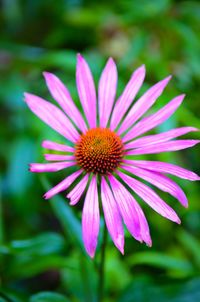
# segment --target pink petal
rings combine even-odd
[[[81,197],[85,189],[88,182],[89,174],[86,174],[78,183],[70,192],[67,196],[70,200],[70,205],[71,205],[75,206],[73,205],[77,204]]]
[[[53,98],[55,99],[65,112],[83,133],[87,130],[87,127],[83,118],[79,111],[75,105],[68,90],[65,86],[60,80],[59,78],[52,74],[48,72],[44,72],[43,74],[45,78],[46,82],[46,83]]]
[[[118,206],[120,213],[127,228],[133,237],[137,240],[141,242],[142,238],[140,232],[140,223],[138,215],[136,210],[135,210],[133,198],[132,196],[120,182],[112,176],[108,176],[113,193],[114,197]]]
[[[124,188],[125,189],[124,193],[126,194],[122,194],[125,196],[125,199],[127,195],[131,195],[131,202],[130,207],[132,203],[132,205],[137,213],[139,220],[140,227],[140,231],[141,239],[149,246],[153,245],[152,244],[151,237],[150,235],[148,223],[144,214],[141,208],[137,202],[131,194]],[[125,200],[124,202],[126,202]],[[121,176],[122,178],[122,175]],[[116,199],[117,201],[117,198]]]
[[[45,172],[56,172],[69,167],[71,166],[75,166],[77,164],[74,162],[60,162],[56,163],[43,163],[45,164],[37,163],[31,163],[30,166],[29,170],[32,172],[40,173]]]
[[[48,161],[66,161],[71,160],[75,161],[75,157],[70,155],[66,155],[54,154],[44,154],[45,159]]]
[[[171,76],[170,76],[159,82],[149,89],[133,106],[124,120],[118,131],[118,134],[122,134],[124,132],[144,114],[155,102],[157,99],[161,94],[171,78]]]
[[[137,69],[132,75],[122,94],[118,99],[114,107],[111,119],[110,126],[110,130],[114,130],[120,122],[122,118],[131,104],[139,90],[143,82],[145,75],[145,66],[143,65]]]
[[[88,188],[85,200],[82,215],[82,227],[83,239],[85,247],[86,250],[90,257],[93,258],[95,254],[96,249],[100,223],[99,206],[98,200],[97,183],[96,176],[93,176],[90,184]]]
[[[193,127],[180,127],[182,128],[178,128],[167,131],[162,133],[146,136],[139,138],[133,141],[128,143],[125,145],[126,149],[138,148],[139,147],[144,147],[144,146],[156,144],[168,141],[172,139],[183,135],[190,132],[194,131],[198,131],[198,129]]]
[[[74,181],[83,171],[81,170],[79,170],[75,172],[67,177],[62,181],[54,187],[47,192],[45,193],[43,197],[46,199],[48,199],[61,192],[67,189]]]
[[[122,219],[118,208],[112,193],[104,177],[102,177],[101,186],[101,193],[102,203],[104,214],[106,225],[112,239],[117,248],[118,248],[123,255],[124,252],[124,234],[122,222]]]
[[[25,101],[33,113],[37,115],[39,118],[56,131],[62,135],[70,141],[74,142],[73,143],[77,142],[77,141],[80,136],[79,134],[65,114],[58,108],[54,105],[48,102],[37,96],[27,93],[25,93]]]
[[[172,100],[169,103],[154,114],[151,115],[144,118],[140,121],[124,136],[123,141],[124,142],[131,140],[136,137],[148,131],[161,124],[169,118],[177,109],[181,104],[184,98],[184,94],[176,97]]]
[[[163,152],[176,151],[192,147],[200,142],[200,140],[176,140],[174,141],[164,142],[157,145],[151,145],[144,147],[132,150],[126,152],[126,155],[133,155],[150,154],[154,154]]]
[[[157,212],[164,217],[177,223],[181,223],[179,218],[173,209],[164,202],[151,188],[137,180],[123,173],[118,171],[117,173],[134,192],[139,196],[151,207]]]
[[[98,91],[99,109],[100,127],[106,127],[107,124],[109,119],[114,102],[116,93],[117,83],[117,69],[115,63],[112,58],[110,58],[107,63],[102,73],[99,83]]]
[[[134,198],[133,200],[135,209],[136,209],[139,218],[140,224],[140,229],[142,240],[150,247],[152,246],[152,242],[149,229],[148,223],[144,214],[140,206]]]
[[[60,151],[67,152],[73,152],[74,154],[75,149],[73,147],[62,144],[57,143],[50,141],[46,140],[42,142],[42,147],[50,150]]]
[[[84,59],[80,54],[78,54],[77,59],[76,80],[79,97],[84,111],[89,124],[90,128],[95,128],[96,126],[96,94],[94,82],[90,69],[87,63]]]
[[[182,189],[172,180],[165,176],[161,174],[156,172],[152,172],[144,169],[132,166],[122,166],[121,168],[147,181],[160,189],[165,192],[167,192],[173,196],[178,200],[179,200],[181,204],[185,207],[189,206],[188,205],[187,197],[185,195]]]
[[[124,160],[124,162],[129,164],[134,165],[139,167],[157,172],[165,173],[177,176],[177,177],[190,180],[191,181],[193,181],[200,180],[200,177],[195,173],[186,169],[170,163],[161,162],[157,161],[153,161],[137,160]]]

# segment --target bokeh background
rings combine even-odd
[[[142,64],[146,64],[147,76],[139,96],[151,85],[172,73],[173,78],[164,93],[153,107],[153,111],[161,107],[178,94],[185,92],[187,96],[182,106],[170,120],[155,130],[157,132],[184,125],[199,127],[200,109],[199,89],[200,85],[200,1],[146,0],[137,1],[119,0],[112,1],[66,0],[2,0],[0,16],[0,102],[1,106],[0,145],[1,164],[0,237],[0,302],[21,302],[25,301],[38,302],[96,301],[97,271],[102,234],[101,233],[96,257],[92,262],[84,253],[80,228],[82,201],[78,207],[71,209],[62,194],[50,201],[43,200],[42,195],[48,187],[60,181],[66,172],[60,172],[42,177],[28,172],[28,162],[43,161],[41,143],[43,139],[62,140],[30,112],[23,101],[23,91],[37,94],[52,101],[42,76],[44,70],[53,72],[65,82],[79,106],[75,83],[76,52],[80,52],[87,58],[97,83],[101,71],[108,57],[114,57],[118,66],[119,76],[118,95],[122,90],[133,70]],[[109,241],[106,253],[106,272],[105,301],[132,302],[150,302],[154,301],[167,302],[183,302],[200,301],[200,188],[197,183],[187,181],[177,180],[184,190],[189,199],[189,209],[185,209],[167,194],[158,192],[180,215],[182,222],[181,227],[164,219],[147,207],[140,201],[148,218],[154,245],[151,249],[138,243],[127,232],[124,258]],[[181,152],[167,153],[153,156],[154,159],[176,163],[200,174],[200,150],[198,146]],[[199,138],[199,133],[194,133],[186,137]]]

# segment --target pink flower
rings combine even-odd
[[[182,189],[165,174],[169,174],[192,181],[200,179],[197,174],[170,163],[142,160],[134,160],[134,155],[149,154],[179,150],[191,147],[197,144],[199,140],[172,140],[175,138],[197,129],[190,127],[177,128],[163,133],[144,136],[140,136],[167,120],[177,109],[182,103],[184,95],[177,96],[161,109],[146,117],[142,117],[157,100],[170,80],[170,76],[159,82],[152,87],[132,105],[132,103],[142,84],[145,76],[145,67],[141,66],[132,75],[122,94],[115,102],[117,83],[117,68],[112,58],[109,59],[102,73],[98,87],[98,102],[94,82],[89,66],[82,56],[78,54],[76,73],[77,90],[84,113],[84,117],[74,103],[69,92],[62,82],[53,74],[45,72],[44,76],[51,95],[57,102],[61,109],[37,96],[25,92],[25,100],[30,109],[42,120],[66,139],[66,144],[60,144],[50,141],[43,141],[42,146],[47,149],[59,151],[59,154],[45,154],[45,159],[51,163],[32,163],[29,168],[33,172],[54,172],[74,166],[77,170],[47,192],[43,198],[48,199],[67,189],[76,181],[76,184],[67,195],[71,205],[77,204],[85,190],[86,192],[82,215],[82,229],[84,245],[88,254],[93,258],[95,253],[99,231],[100,221],[98,189],[99,188],[106,226],[115,245],[123,254],[124,250],[124,237],[123,222],[133,237],[137,240],[151,246],[151,239],[148,224],[142,209],[133,196],[132,192],[136,193],[140,198],[161,215],[179,224],[180,220],[175,211],[161,199],[155,191],[134,177],[141,178],[158,188],[170,194],[178,200],[183,206],[187,207],[188,201]],[[129,191],[124,185],[128,186]]]

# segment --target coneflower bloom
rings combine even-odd
[[[188,139],[172,140],[197,129],[192,127],[184,127],[173,129],[163,133],[140,136],[166,121],[173,114],[183,101],[184,95],[177,96],[155,113],[144,117],[143,116],[157,100],[170,80],[170,76],[159,82],[149,89],[132,105],[132,103],[142,84],[145,76],[145,67],[141,66],[134,72],[120,97],[115,101],[117,82],[117,68],[112,58],[109,59],[101,75],[98,87],[98,102],[96,95],[96,91],[92,75],[89,66],[82,56],[78,55],[77,59],[76,76],[77,89],[84,115],[81,114],[72,99],[68,90],[56,76],[48,72],[44,72],[44,76],[51,95],[62,109],[37,96],[25,92],[25,100],[30,109],[42,120],[66,139],[66,145],[46,140],[41,145],[46,149],[56,151],[60,154],[45,154],[45,159],[51,163],[32,163],[29,168],[33,172],[55,172],[73,166],[77,169],[45,194],[43,198],[48,199],[64,190],[69,189],[67,196],[70,200],[70,205],[76,205],[86,190],[82,216],[82,231],[85,248],[90,257],[94,257],[100,225],[99,196],[101,200],[106,225],[109,233],[116,247],[123,253],[124,249],[124,233],[123,222],[134,238],[141,242],[145,242],[148,246],[152,245],[148,224],[144,214],[140,206],[133,196],[133,192],[159,214],[179,224],[180,220],[175,211],[150,187],[137,179],[140,178],[175,197],[183,206],[187,207],[188,201],[182,189],[165,174],[169,174],[192,181],[200,179],[198,175],[192,172],[173,164],[164,162],[134,159],[134,155],[151,154],[185,149],[195,145],[200,141]]]

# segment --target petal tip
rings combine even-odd
[[[145,64],[144,64],[140,66],[139,69],[141,71],[144,73],[146,72],[146,68]]]
[[[115,66],[115,62],[113,58],[111,57],[109,57],[108,62],[110,64],[114,64]]]
[[[31,172],[36,172],[34,168],[33,164],[30,163],[29,166],[28,170]]]
[[[87,249],[87,252],[91,259],[93,259],[95,255],[95,251],[91,250],[93,251],[88,251]]]
[[[151,248],[152,246],[152,240],[150,236],[150,234],[148,234],[147,237],[143,238],[143,242],[145,243],[147,247]]]
[[[173,75],[170,75],[168,76],[164,79],[168,82],[171,80],[172,76]]]
[[[163,85],[164,85],[164,88],[166,86],[171,79],[172,77],[172,75],[170,75],[168,76],[161,81],[160,83]]]
[[[24,101],[27,102],[27,100],[30,96],[31,95],[27,92],[25,92],[23,93],[24,97]]]
[[[180,103],[183,101],[186,95],[187,94],[182,94],[177,97],[179,99]]]
[[[118,248],[122,255],[124,255],[124,236],[123,235],[119,235],[115,242],[116,247]]]
[[[77,61],[79,61],[84,60],[83,56],[79,53],[77,53]]]
[[[47,200],[48,198],[48,196],[46,192],[43,196],[43,199]]]
[[[50,76],[51,76],[53,75],[49,72],[45,71],[43,72],[42,73],[46,81]]]

